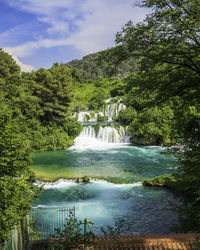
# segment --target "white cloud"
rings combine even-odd
[[[18,56],[13,55],[12,52],[6,49],[4,49],[7,53],[11,55],[14,60],[20,67],[21,68],[21,72],[32,72],[34,69],[34,67],[30,65],[23,64],[17,57]]]
[[[13,55],[20,57],[25,57],[32,54],[36,49],[70,45],[75,47],[83,55],[105,49],[114,45],[114,41],[116,32],[121,30],[122,26],[131,19],[136,22],[140,21],[145,17],[146,11],[143,9],[133,8],[133,0],[47,0],[43,1],[39,0],[7,0],[8,3],[14,7],[36,14],[39,21],[50,25],[46,29],[46,34],[48,34],[48,38],[44,38],[42,35],[37,40],[29,41],[14,47],[9,46],[5,49],[10,50]]]

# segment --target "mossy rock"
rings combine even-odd
[[[97,121],[108,121],[108,116],[102,116],[98,115],[97,117]]]
[[[176,187],[176,180],[174,176],[172,175],[160,175],[162,176],[158,176],[153,179],[149,180],[147,180],[143,181],[142,185],[146,187],[163,187],[173,189],[177,188]]]
[[[76,178],[76,183],[89,183],[90,182],[90,178],[88,176],[84,176],[81,178]]]
[[[85,183],[89,183],[90,182],[90,178],[88,176],[84,176],[83,178],[82,176],[82,182]]]
[[[84,117],[84,121],[88,121],[92,118],[87,114],[85,114]]]
[[[119,116],[114,116],[116,115],[112,116],[112,120],[117,121],[119,121]]]
[[[96,135],[98,134],[100,128],[100,124],[96,124],[95,123],[94,128]]]
[[[91,118],[95,118],[95,113],[96,112],[92,111],[90,113]]]

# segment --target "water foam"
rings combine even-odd
[[[108,126],[102,127],[104,126],[100,126],[99,131],[95,131],[94,127],[92,126],[84,126],[83,130],[80,134],[75,140],[75,144],[69,149],[74,150],[89,150],[87,149],[96,150],[103,150],[107,148],[111,148],[122,147],[126,144],[126,147],[129,142],[129,136],[127,130],[127,129],[122,126],[121,126],[117,129],[113,127]]]
[[[126,108],[126,106],[122,103],[113,103],[115,104],[110,104],[103,107],[103,112],[105,116],[108,116],[108,119],[109,121],[113,121],[113,116],[118,116],[120,111],[123,110],[127,109]]]
[[[43,186],[44,189],[67,189],[73,186],[77,186],[82,184],[81,183],[77,183],[76,180],[72,180],[62,179],[62,178],[54,182],[50,182],[38,181],[35,182],[35,185],[39,186]],[[112,183],[102,179],[95,179],[91,178],[89,183],[87,184],[96,184],[102,187],[107,188],[130,188],[135,187],[142,186],[142,184],[141,182],[126,184],[118,184]],[[85,185],[87,185],[86,183]]]
[[[60,189],[67,188],[78,185],[75,180],[71,180],[63,179],[62,178],[54,182],[50,182],[38,181],[38,179],[35,183],[35,185],[39,186],[43,186],[44,189]]]
[[[117,103],[109,104],[103,106],[103,112],[99,112],[95,113],[94,111],[90,111],[88,110],[82,111],[77,114],[78,113],[74,113],[73,117],[77,117],[77,120],[81,122],[89,121],[96,122],[98,119],[98,115],[101,116],[106,116],[108,117],[108,121],[113,121],[113,116],[118,116],[120,111],[126,109],[126,107],[123,103],[119,103],[122,101],[120,100],[118,100]],[[112,98],[110,99],[108,99],[105,101],[106,103],[110,102]]]

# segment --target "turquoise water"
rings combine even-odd
[[[113,179],[124,182],[136,182],[144,180],[146,178],[154,177],[158,175],[171,173],[175,171],[177,163],[174,158],[161,154],[165,150],[160,147],[142,147],[126,145],[127,144],[121,145],[119,144],[114,146],[110,145],[105,149],[99,148],[98,150],[89,148],[85,150],[80,149],[76,150],[75,149],[56,152],[37,153],[32,155],[33,162],[32,167],[39,167],[46,171],[65,172],[67,171],[77,175],[84,176],[84,175],[91,176],[115,178]]]
[[[165,150],[160,147],[148,147],[136,146],[128,144],[106,144],[93,142],[87,146],[77,143],[70,149],[65,151],[37,153],[32,155],[33,163],[32,167],[38,167],[51,171],[56,170],[62,172],[71,171],[81,176],[93,176],[113,179],[114,181],[118,180],[123,184],[116,184],[107,182],[103,180],[94,180],[90,183],[86,184],[80,184],[70,181],[60,180],[54,183],[46,183],[44,186],[45,190],[42,196],[36,199],[33,205],[41,207],[71,207],[75,206],[76,212],[76,216],[81,219],[87,218],[94,223],[93,227],[96,233],[99,233],[100,227],[107,225],[113,226],[115,222],[122,218],[125,219],[125,223],[124,230],[128,233],[144,234],[161,233],[168,233],[174,231],[170,228],[175,225],[177,220],[177,214],[170,210],[171,203],[177,203],[173,196],[168,190],[164,189],[142,187],[141,180],[159,175],[173,173],[176,169],[177,164],[175,159],[161,153]]]

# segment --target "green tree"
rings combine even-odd
[[[9,55],[2,50],[0,50],[0,108],[0,201],[0,245],[2,245],[9,235],[12,228],[24,218],[30,208],[33,198],[35,197],[38,190],[32,184],[34,177],[28,167],[31,163],[29,154],[30,150],[29,144],[25,136],[22,132],[26,125],[23,115],[22,106],[23,101],[28,102],[27,95],[28,91],[25,91],[25,87],[22,83],[20,73],[20,69]]]
[[[72,77],[71,70],[63,64],[59,65],[55,64],[50,70],[40,69],[34,73],[32,77],[35,82],[34,91],[34,95],[39,98],[39,102],[41,113],[41,119],[48,121],[54,121],[64,119],[68,110],[72,97]]]
[[[20,128],[17,120],[12,119],[12,111],[10,111],[4,100],[2,96],[0,98],[0,167],[0,200],[1,198],[0,207],[0,245],[5,241],[9,234],[11,229],[27,214],[30,207],[33,199],[36,195],[36,188],[33,186],[31,184],[34,179],[28,167],[30,163],[29,148],[27,144],[25,139],[20,132]]]

